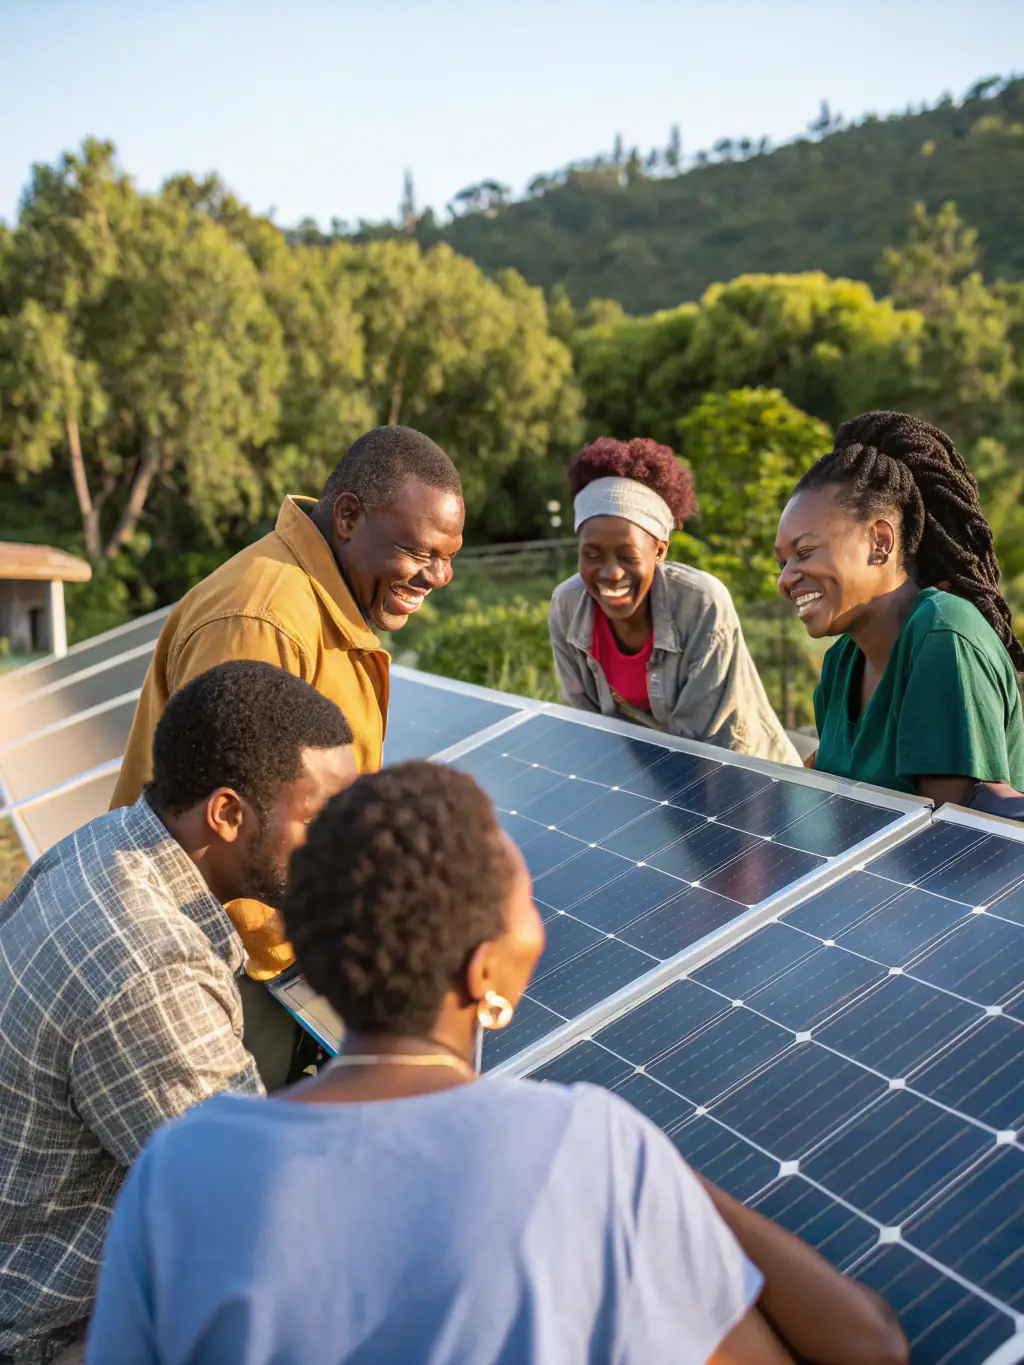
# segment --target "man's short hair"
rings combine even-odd
[[[155,729],[152,780],[146,789],[147,801],[158,815],[178,815],[205,801],[217,788],[228,787],[240,795],[263,817],[272,807],[280,786],[301,776],[303,749],[327,749],[352,744],[352,731],[337,705],[301,679],[270,663],[241,660],[222,663],[197,676],[170,698]]]
[[[428,486],[462,498],[461,478],[449,456],[433,441],[421,432],[405,426],[383,426],[370,431],[355,441],[338,463],[325,484],[320,500],[322,505],[330,509],[342,493],[354,493],[365,510],[386,507],[392,503],[406,478],[412,475]]]

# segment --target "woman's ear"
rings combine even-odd
[[[471,955],[466,965],[462,987],[467,1003],[478,1002],[484,999],[488,990],[493,988],[492,969],[492,946],[488,941],[477,947]]]
[[[870,535],[871,550],[869,562],[880,565],[885,565],[894,553],[896,542],[896,536],[894,526],[885,518],[880,518],[872,524]]]
[[[667,552],[669,547],[669,542],[662,540],[658,540],[656,547],[656,562],[664,562],[667,556]]]

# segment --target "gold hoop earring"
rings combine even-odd
[[[478,1022],[482,1028],[491,1030],[505,1028],[513,1017],[514,1010],[510,1002],[503,996],[492,990],[488,990],[483,1000],[479,1002],[477,1010]]]

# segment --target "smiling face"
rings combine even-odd
[[[836,487],[827,486],[795,495],[784,509],[774,550],[780,566],[779,592],[792,602],[809,635],[815,639],[852,633],[872,611],[872,604],[908,581],[901,564],[894,522],[881,517],[861,522],[841,505]]]
[[[380,630],[391,632],[399,630],[424,602],[430,591],[446,586],[452,579],[451,560],[461,547],[465,508],[459,496],[431,487],[410,474],[388,507],[364,509],[355,495],[346,492],[336,499],[333,516],[334,550],[348,584],[365,618]]]
[[[579,531],[579,573],[589,594],[613,623],[627,621],[641,608],[650,591],[657,564],[665,559],[667,543],[655,539],[650,533],[624,518],[598,515],[585,521]]]

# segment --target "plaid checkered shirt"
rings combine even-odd
[[[60,842],[37,861],[0,907],[0,1360],[45,1362],[90,1313],[107,1222],[127,1168],[160,1124],[220,1090],[262,1092],[255,1064],[242,1045],[242,1008],[235,977],[242,964],[242,945],[226,913],[188,857],[142,798],[135,805],[100,816]]]

